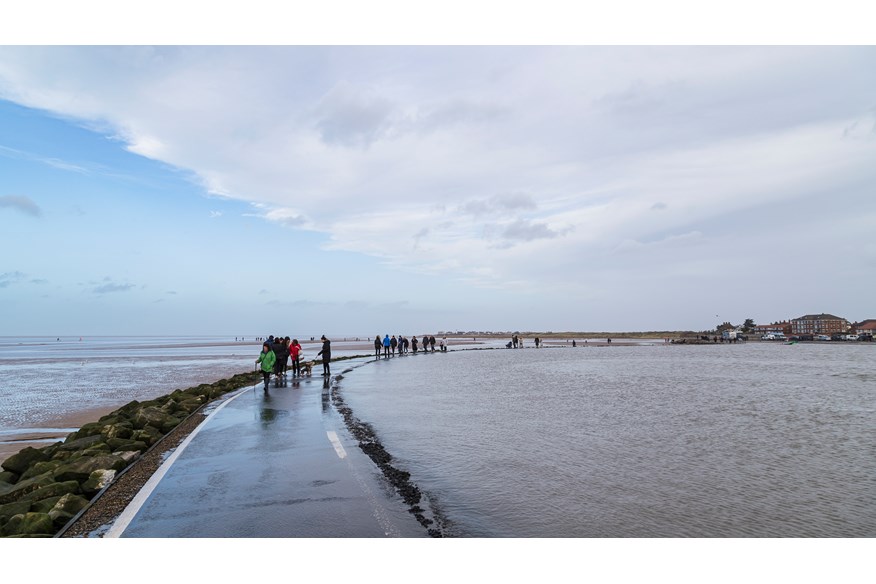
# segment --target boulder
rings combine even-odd
[[[137,459],[141,455],[141,451],[137,450],[130,450],[126,451],[119,451],[113,452],[113,455],[117,456],[125,461],[126,465],[129,465]],[[138,444],[142,444],[145,448],[145,444],[141,443],[135,443]]]
[[[103,441],[103,437],[99,433],[95,435],[85,437],[73,438],[69,438],[76,435],[73,432],[63,445],[59,446],[59,450],[66,451],[85,450],[85,449],[100,443]]]
[[[25,480],[45,473],[54,471],[63,462],[55,460],[44,461],[38,462],[33,465],[26,471],[22,474],[19,480]]]
[[[161,427],[162,433],[166,434],[168,433],[181,423],[181,419],[174,416],[169,416],[164,422]]]
[[[27,501],[16,501],[16,502],[0,505],[0,524],[6,523],[13,515],[24,514],[30,511],[31,502]]]
[[[116,470],[106,469],[99,469],[91,473],[89,477],[81,486],[82,491],[87,497],[92,497],[113,481],[116,475]]]
[[[126,465],[125,461],[119,457],[111,454],[87,457],[83,457],[70,463],[59,466],[55,471],[53,475],[58,482],[71,481],[83,482],[89,479],[90,475],[96,470],[103,469],[122,470]]]
[[[0,505],[5,504],[24,499],[30,493],[48,485],[55,484],[51,471],[42,475],[25,480],[21,480],[9,488],[4,490],[0,483]]]
[[[17,481],[19,476],[15,473],[8,471],[2,471],[0,474],[0,483],[13,484]]]
[[[23,501],[31,504],[30,510],[31,512],[48,513],[57,503],[63,496],[58,495],[37,501]]]
[[[92,422],[83,425],[76,433],[78,438],[86,437],[91,436],[102,433],[103,427],[107,424],[100,422]]]
[[[20,500],[38,501],[49,498],[61,496],[69,493],[76,494],[81,492],[78,481],[64,481],[51,483],[41,487],[23,496]]]
[[[156,407],[147,407],[137,411],[132,418],[133,427],[137,429],[142,429],[149,425],[159,430],[167,421],[170,416]]]
[[[117,438],[126,439],[130,438],[133,433],[134,428],[132,423],[128,421],[124,421],[104,426],[101,433],[107,441],[112,438]]]
[[[145,451],[148,447],[146,443],[142,441],[137,441],[129,439],[112,438],[107,440],[107,444],[114,452],[122,450],[125,451],[137,451],[141,452]]]
[[[132,440],[143,442],[148,445],[151,446],[160,439],[163,435],[160,431],[152,426],[147,426],[140,430],[136,430],[132,436]]]
[[[89,501],[77,495],[70,494],[62,496],[50,511],[47,512],[51,519],[56,530],[61,528],[65,525],[78,513],[88,505]]]
[[[0,465],[4,470],[20,475],[22,474],[35,463],[48,460],[48,456],[40,450],[31,447],[27,447],[3,461]]]
[[[101,454],[109,454],[113,449],[109,445],[102,441],[83,450],[82,453],[83,456],[93,456]]]
[[[13,516],[3,528],[3,535],[48,534],[53,534],[55,530],[52,520],[47,513],[37,513],[30,512]]]

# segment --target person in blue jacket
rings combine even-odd
[[[383,343],[384,351],[384,357],[388,359],[389,357],[389,352],[391,344],[391,340],[388,334],[384,337]]]

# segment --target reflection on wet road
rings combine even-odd
[[[427,535],[373,463],[359,450],[330,401],[330,380],[316,377],[290,380],[265,392],[261,383],[238,394],[212,415],[185,448],[121,533],[123,537],[423,537]]]

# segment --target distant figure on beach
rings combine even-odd
[[[518,337],[516,334],[512,336],[513,349],[514,348],[518,348]]]
[[[609,344],[610,345],[612,341],[611,342],[611,338],[607,338],[607,344]]]
[[[416,336],[413,336],[411,340],[411,344],[413,353],[416,354],[418,351],[418,341]]]
[[[406,337],[402,337],[401,345],[401,349],[402,347],[404,353],[408,353],[409,351],[409,341]]]
[[[429,343],[431,348],[431,352],[433,353],[435,352],[435,348],[436,340],[434,336],[430,335],[429,339]]]
[[[316,356],[322,356],[323,360],[323,367],[324,371],[323,376],[330,377],[330,366],[329,364],[331,357],[330,341],[323,334],[321,338],[323,342],[322,348]]]
[[[256,364],[261,363],[261,369],[264,380],[264,391],[267,392],[268,390],[270,379],[276,361],[276,357],[267,341],[263,343],[263,344],[261,353],[255,362]]]
[[[293,373],[293,377],[301,377],[300,354],[302,349],[297,339],[292,339],[291,343],[289,347],[291,362],[292,360]]]
[[[389,358],[389,353],[391,342],[388,334],[386,334],[383,341],[384,353],[384,358],[387,359]]]
[[[395,335],[393,335],[390,340],[391,352],[393,356],[395,355],[397,346],[398,346],[398,341]]]
[[[382,343],[380,338],[378,334],[374,339],[375,357],[377,359],[379,359],[381,352],[382,347]]]
[[[575,348],[576,346],[576,342],[574,338],[572,341],[572,347]]]
[[[537,337],[535,337],[534,341],[536,348],[539,348],[540,343],[540,339]]]
[[[442,338],[439,342],[439,348],[440,352],[445,352],[446,350],[445,342],[445,338]]]

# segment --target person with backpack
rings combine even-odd
[[[388,334],[384,337],[383,341],[384,353],[384,358],[388,359],[389,358],[389,354],[391,343],[390,339]]]

